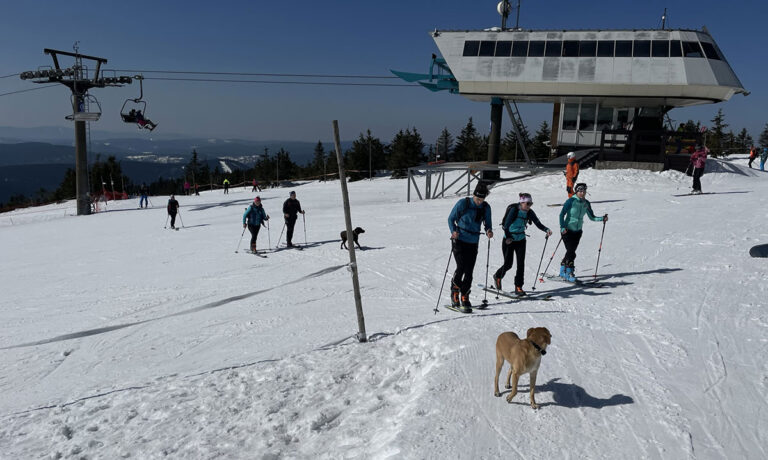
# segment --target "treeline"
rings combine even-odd
[[[456,137],[445,127],[433,143],[426,143],[415,127],[401,130],[388,142],[383,141],[368,130],[361,134],[343,154],[345,170],[350,180],[360,180],[385,170],[394,178],[406,177],[408,168],[435,161],[456,161],[460,162],[483,161],[487,159],[488,136],[478,132],[471,117]],[[188,181],[193,192],[196,184],[201,191],[221,187],[224,179],[228,179],[232,185],[246,183],[256,179],[263,188],[280,182],[298,180],[328,180],[338,177],[338,167],[333,144],[327,150],[323,142],[317,141],[311,160],[305,165],[298,165],[291,158],[291,153],[282,148],[271,154],[267,148],[259,157],[253,167],[226,172],[199,161],[197,152],[193,151],[181,177],[165,179],[161,178],[147,185],[151,195],[165,195],[184,192],[184,184]],[[134,196],[142,184],[134,182],[123,174],[120,163],[112,155],[103,162],[97,154],[95,162],[89,165],[89,183],[91,196],[98,198],[105,191],[124,192]],[[747,150],[755,143],[745,128],[736,133],[728,128],[723,112],[720,108],[706,131],[705,141],[713,156]],[[0,211],[75,198],[75,170],[69,168],[56,191],[40,189],[30,197],[18,194],[11,197],[7,203],[0,203]],[[550,144],[551,128],[544,120],[532,136],[524,125],[520,134],[530,159],[537,162],[549,161],[551,153]],[[524,159],[514,131],[510,129],[502,138],[500,148],[500,161],[520,161]],[[703,125],[698,121],[689,120],[681,125],[685,131],[701,131]],[[768,147],[768,123],[758,138],[758,146]]]

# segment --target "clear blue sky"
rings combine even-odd
[[[391,1],[216,1],[100,2],[72,1],[4,2],[0,19],[0,77],[52,64],[43,47],[71,51],[74,41],[80,40],[80,53],[108,58],[107,68],[127,69],[390,76],[389,69],[427,72],[431,54],[438,51],[428,32],[434,29],[476,29],[501,25],[493,0]],[[444,126],[456,135],[471,115],[482,132],[488,130],[489,106],[452,95],[405,87],[303,86],[279,84],[174,82],[152,80],[144,83],[149,117],[161,125],[154,134],[171,133],[193,136],[263,140],[331,141],[331,120],[339,119],[342,139],[352,139],[367,128],[387,142],[400,128],[417,127],[427,143],[432,143]],[[533,29],[658,28],[665,5],[668,9],[668,28],[699,28],[706,25],[751,96],[736,95],[727,103],[671,111],[673,120],[699,119],[707,123],[720,107],[735,132],[745,126],[755,138],[768,121],[768,96],[766,92],[768,0],[728,2],[704,0],[675,2],[624,0],[580,2],[553,0],[523,1],[520,26]],[[70,126],[63,118],[68,111],[69,91],[64,86],[0,97],[0,127]],[[139,93],[137,84],[120,88],[93,90],[105,114],[92,128],[146,137],[118,119],[122,101]],[[551,120],[551,105],[527,104],[520,107],[525,123],[534,131],[542,120]],[[13,78],[0,78],[0,93],[32,88],[36,85]],[[375,80],[396,85],[400,80]],[[503,128],[506,133],[510,125],[505,118]]]

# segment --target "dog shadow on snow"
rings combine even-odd
[[[585,407],[597,409],[607,407],[634,403],[633,398],[629,396],[620,394],[616,394],[606,399],[598,398],[587,393],[585,389],[575,384],[563,383],[559,382],[560,378],[554,378],[545,384],[536,386],[536,394],[539,395],[543,392],[552,392],[554,401],[552,402],[538,402],[539,407],[543,407],[552,405],[569,408],[576,408]],[[518,388],[518,398],[522,393],[527,398],[518,400],[511,403],[528,406],[530,405],[527,397],[530,387],[521,383]],[[501,393],[507,393],[512,390],[507,390]]]

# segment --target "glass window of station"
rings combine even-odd
[[[517,41],[503,40],[498,41],[488,40],[465,40],[462,55],[466,57],[583,57],[641,57],[664,58],[671,57],[704,58],[716,60],[724,60],[723,55],[713,43],[693,41],[669,40],[553,40],[521,40]]]

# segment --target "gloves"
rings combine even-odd
[[[603,222],[607,222],[608,220],[608,216],[606,213],[603,217]]]
[[[567,230],[566,228],[562,228],[561,230],[561,234],[565,235],[564,234],[568,231]]]

